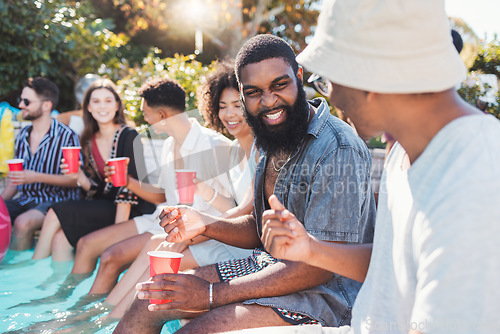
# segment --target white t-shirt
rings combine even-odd
[[[406,171],[401,168],[406,153],[398,143],[393,148],[387,162],[381,185],[372,256],[366,280],[355,302],[351,324],[354,333],[406,333],[411,329],[426,333],[494,333],[500,331],[500,265],[498,239],[500,235],[500,122],[490,116],[477,115],[462,117],[445,126],[432,140],[418,159]]]
[[[231,147],[231,153],[229,165],[231,169],[229,171],[232,188],[233,197],[238,205],[242,202],[245,196],[252,184],[252,182],[255,176],[256,164],[257,166],[256,159],[257,150],[254,141],[250,154],[246,163],[242,169],[240,168],[241,156],[244,155],[244,151],[240,146],[238,140],[233,140]]]
[[[230,190],[231,186],[226,175],[227,173],[231,141],[220,134],[210,129],[201,126],[194,118],[190,118],[191,127],[179,150],[184,163],[184,169],[191,169],[197,172],[197,178],[201,180],[224,196],[231,197]],[[158,182],[160,187],[165,191],[166,202],[159,205],[153,214],[136,217],[134,219],[139,234],[146,232],[157,234],[164,233],[164,230],[160,227],[158,217],[164,207],[177,205],[179,201],[174,163],[174,144],[173,137],[169,137],[164,143],[161,156],[161,166],[155,167],[160,170],[160,174]],[[209,204],[201,197],[195,194],[192,207],[202,212],[215,216],[220,216],[222,213]]]

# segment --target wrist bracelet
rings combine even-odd
[[[213,308],[213,283],[210,283],[209,288],[209,310],[212,310]]]
[[[212,197],[208,202],[207,200],[207,204],[211,205],[214,201],[216,198],[218,194],[218,191],[216,190],[214,190],[214,193]]]

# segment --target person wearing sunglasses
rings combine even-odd
[[[71,199],[78,199],[80,194],[76,187],[75,181],[61,174],[60,163],[62,156],[62,146],[79,146],[79,139],[75,132],[63,124],[51,118],[51,112],[56,106],[59,96],[59,89],[52,81],[42,77],[26,79],[21,95],[18,100],[23,119],[33,123],[25,127],[19,132],[15,145],[15,159],[23,159],[23,171],[8,172],[9,182],[0,196],[5,200],[13,226],[13,236],[10,248],[16,250],[22,250],[31,248],[35,231],[41,228],[47,210],[53,203]]]

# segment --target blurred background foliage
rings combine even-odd
[[[196,108],[196,87],[203,76],[211,71],[213,61],[219,58],[234,56],[243,42],[258,33],[271,33],[286,39],[298,53],[304,48],[313,34],[322,0],[99,0],[78,1],[72,0],[0,0],[0,76],[0,101],[6,101],[14,105],[24,80],[31,76],[45,75],[57,83],[61,90],[61,99],[57,109],[62,112],[78,108],[74,94],[74,87],[77,81],[87,73],[93,73],[110,78],[119,85],[130,116],[138,125],[144,124],[136,90],[144,81],[151,77],[167,75],[179,81],[188,93],[188,110]],[[463,36],[464,46],[461,56],[468,67],[475,73],[494,74],[500,78],[500,44],[496,36],[491,42],[486,42],[477,37],[462,19],[450,18],[451,25]],[[478,85],[471,84],[469,79],[469,86],[460,88],[459,92],[470,104],[475,104],[484,92]],[[486,110],[500,118],[498,104],[490,103]]]
[[[187,99],[187,110],[197,109],[196,90],[204,76],[206,76],[213,68],[212,64],[205,66],[201,62],[197,61],[195,55],[184,56],[177,54],[173,57],[161,58],[157,55],[161,52],[157,48],[144,58],[142,64],[129,69],[127,74],[117,84],[124,102],[126,110],[129,116],[136,124],[146,126],[140,107],[141,100],[137,93],[142,84],[149,78],[164,77],[168,77],[176,79],[183,86],[186,91]]]

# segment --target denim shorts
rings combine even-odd
[[[259,249],[255,249],[253,253],[250,257],[242,259],[232,260],[221,262],[216,265],[217,272],[221,281],[226,282],[238,277],[245,276],[259,271],[270,265],[280,262],[267,253]],[[276,307],[271,307],[271,309],[285,321],[293,325],[320,325],[320,322],[306,315]]]
[[[22,205],[15,199],[11,200],[5,200],[6,205],[13,225],[17,217],[26,212],[30,210],[37,210],[41,212],[45,215],[49,209],[55,202],[45,202],[39,203],[33,202],[35,201]]]

